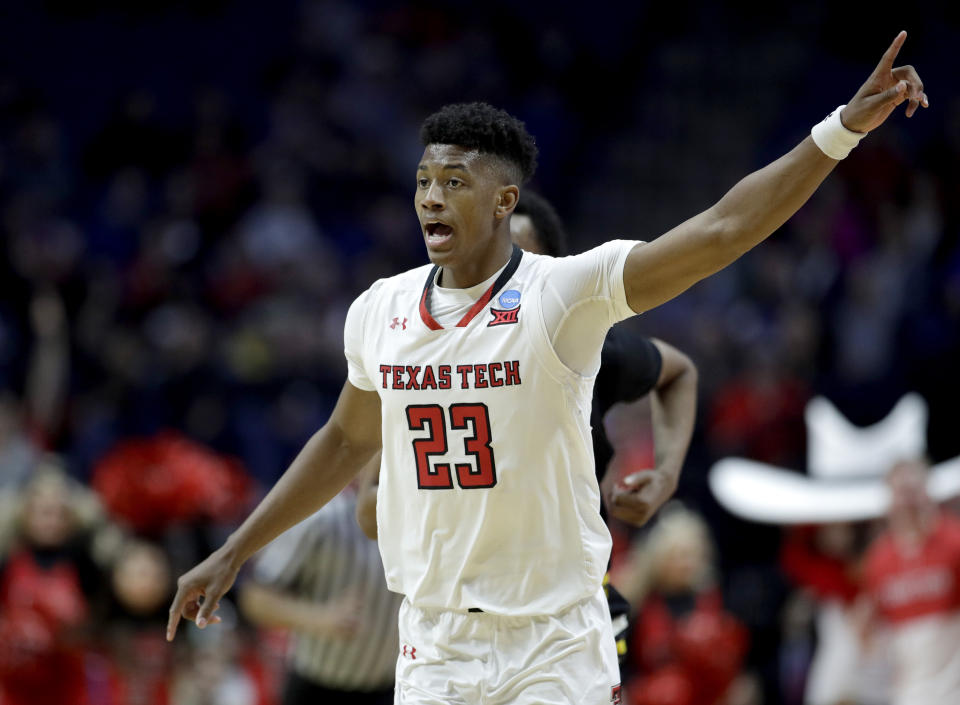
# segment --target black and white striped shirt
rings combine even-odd
[[[294,593],[299,597],[324,602],[339,597],[349,590],[361,595],[364,606],[359,631],[350,639],[328,638],[294,633],[290,665],[298,675],[331,689],[361,691],[389,689],[393,684],[398,650],[398,611],[403,596],[387,590],[382,563],[377,544],[364,535],[355,518],[356,496],[349,488],[308,519],[281,535],[260,553],[254,566],[254,578],[257,582]]]

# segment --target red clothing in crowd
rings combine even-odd
[[[637,619],[631,646],[635,666],[642,675],[631,681],[628,692],[632,705],[714,705],[720,701],[740,671],[748,645],[748,631],[732,616],[724,610],[719,592],[709,591],[696,596],[692,610],[681,616],[675,616],[661,596],[653,595],[646,600]]]
[[[865,585],[877,612],[891,626],[894,667],[893,705],[957,705],[960,701],[960,520],[940,512],[930,533],[919,545],[911,546],[898,541],[889,531],[877,538],[867,553]]]
[[[67,558],[41,562],[33,551],[24,548],[11,554],[0,578],[0,687],[4,705],[88,705],[85,685],[84,654],[78,639],[78,631],[87,619],[88,607],[77,566]]]
[[[781,554],[781,564],[786,575],[797,584],[812,590],[818,599],[825,600],[836,599],[848,605],[854,602],[860,591],[860,584],[854,577],[853,562],[825,554],[814,545],[814,537],[817,527],[801,527],[792,531],[784,542]]]
[[[252,496],[252,481],[237,461],[220,455],[172,430],[150,438],[129,439],[118,443],[95,467],[91,483],[102,499],[112,516],[139,533],[152,536],[160,535],[172,525],[210,520],[227,522],[239,519]]]
[[[960,520],[940,513],[931,533],[923,544],[913,551],[898,545],[889,531],[879,536],[868,552],[866,567],[866,583],[880,615],[893,623],[901,623],[920,617],[951,612],[960,609]]]

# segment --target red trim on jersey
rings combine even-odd
[[[430,288],[429,284],[433,279],[435,268],[431,273],[428,285],[424,287],[423,293],[420,301],[419,308],[420,314],[423,321],[431,330],[442,330],[443,328],[431,315],[426,303]]]
[[[466,327],[487,304],[499,290],[503,288],[516,271],[519,265],[522,254],[522,250],[515,245],[511,257],[507,265],[496,280],[475,303],[458,323],[454,326],[458,328]],[[419,306],[420,315],[425,325],[432,330],[441,330],[445,329],[432,316],[429,309],[429,296],[437,276],[439,266],[434,266],[431,270],[425,283]]]
[[[483,309],[493,296],[494,292],[494,287],[497,282],[494,282],[486,291],[475,303],[462,319],[457,323],[456,327],[464,327]]]

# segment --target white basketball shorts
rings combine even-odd
[[[417,608],[404,600],[399,613],[400,652],[396,672],[395,705],[607,705],[621,702],[617,653],[607,602],[601,588],[594,597],[586,599],[555,615],[530,617],[498,616],[494,614]]]

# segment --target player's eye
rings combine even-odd
[[[421,178],[417,180],[418,187],[423,189],[427,188],[429,184],[429,180],[425,178]]]
[[[452,188],[457,188],[462,185],[463,182],[459,179],[455,178],[451,178],[448,182],[448,185]]]

